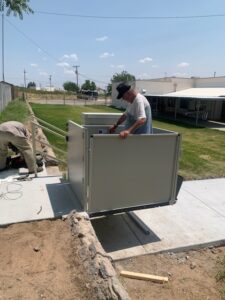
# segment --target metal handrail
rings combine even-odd
[[[46,155],[46,156],[56,160],[65,164],[66,162],[67,161],[57,158],[54,157],[54,156],[47,154]]]
[[[46,130],[47,131],[59,137],[64,138],[67,136],[65,135],[63,135],[56,132],[44,126],[39,124],[32,121],[32,124],[36,125],[36,126]]]
[[[64,154],[67,153],[65,151],[53,145],[50,145],[50,144],[43,141],[41,141],[35,138],[35,142],[36,141],[47,146],[55,149]]]
[[[66,132],[38,118],[34,118],[39,121],[42,122],[50,127],[55,128],[53,129],[57,130],[63,134],[61,134],[56,132],[50,129],[45,126],[39,124],[33,121],[31,121],[32,129],[32,140],[33,152],[34,160],[36,163],[36,141],[40,143],[55,149],[64,154],[66,154],[66,151],[64,151],[55,146],[51,145],[50,144],[43,141],[41,141],[35,138],[35,128],[38,127],[43,129],[61,138],[65,139],[67,134]],[[34,168],[35,177],[37,177],[37,166],[35,163],[35,170]],[[65,163],[67,162],[65,161],[54,157],[55,160],[58,161]],[[47,154],[46,156],[54,158],[53,157],[53,156]]]
[[[35,119],[52,128],[59,132],[60,132],[65,135],[67,135],[67,133],[61,129],[43,120],[37,117],[35,117]]]

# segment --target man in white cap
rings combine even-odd
[[[36,161],[34,159],[33,152],[30,140],[30,133],[22,123],[15,121],[9,121],[0,124],[0,171],[5,169],[7,165],[7,160],[8,148],[10,148],[14,151],[18,151],[23,156],[30,173],[34,173]],[[38,173],[44,169],[41,167],[37,167]]]
[[[118,95],[117,100],[122,98],[129,103],[126,110],[120,118],[118,119],[117,123],[113,125],[110,129],[110,133],[114,133],[117,127],[125,121],[126,121],[125,126],[125,130],[121,131],[119,135],[122,138],[126,138],[130,134],[148,134],[152,133],[152,119],[151,108],[149,103],[147,99],[141,94],[136,92],[128,83],[122,83],[117,86]]]

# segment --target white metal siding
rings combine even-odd
[[[4,83],[0,83],[0,112],[3,111],[10,101],[12,101],[11,85]]]

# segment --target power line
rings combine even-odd
[[[59,63],[62,61],[58,59],[51,54],[47,51],[43,49],[40,45],[26,34],[18,28],[11,22],[8,20],[6,21],[17,31],[22,35],[30,42],[37,47],[44,53],[49,57],[55,61]],[[71,65],[69,68],[72,70],[72,69]]]
[[[2,12],[2,80],[5,81],[4,66],[4,59],[5,61],[4,54],[4,12]]]
[[[107,86],[108,82],[107,83],[103,81],[97,80],[94,79],[89,77],[90,76],[84,75],[86,74],[79,73],[79,75],[83,77],[92,81],[93,81],[105,84],[106,84]]]
[[[77,87],[79,86],[78,83],[78,75],[79,75],[78,71],[78,67],[81,67],[77,65],[74,65],[73,68],[75,68],[76,79]]]
[[[105,16],[85,15],[73,14],[63,13],[51,12],[39,11],[35,11],[35,13],[42,14],[51,15],[71,17],[80,18],[99,19],[127,19],[146,20],[150,19],[148,20],[173,19],[191,19],[208,18],[212,18],[225,17],[225,14],[217,14],[197,15],[177,16]]]
[[[58,62],[60,61],[48,52],[42,48],[41,48],[39,44],[32,39],[27,35],[19,29],[12,23],[8,20],[6,19],[7,22],[13,27],[28,40],[37,47],[48,56],[54,60]]]
[[[37,47],[42,51],[48,56],[52,59],[57,62],[61,62],[60,60],[56,58],[48,52],[41,47],[37,42],[32,39],[26,34],[19,29],[12,23],[8,20],[7,21],[11,26],[15,28],[15,30],[19,32],[22,35],[29,41]],[[98,80],[90,78],[87,75],[79,73],[77,69],[80,66],[72,66],[77,68],[76,69],[75,73],[77,76],[77,84],[78,82],[78,75],[79,75],[87,79],[91,80],[95,82],[102,83],[107,85],[108,83],[107,81],[107,83],[103,81]],[[72,67],[69,68],[72,69]]]
[[[52,75],[49,75],[49,79],[50,87],[50,93],[51,91],[51,81]]]
[[[26,88],[27,87],[26,80],[26,73],[27,73],[25,69],[24,70],[24,87]]]

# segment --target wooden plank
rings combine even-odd
[[[125,271],[121,271],[120,274],[122,276],[134,279],[145,280],[147,280],[155,282],[160,283],[168,282],[168,277],[156,276],[157,275],[148,274],[133,272]]]

